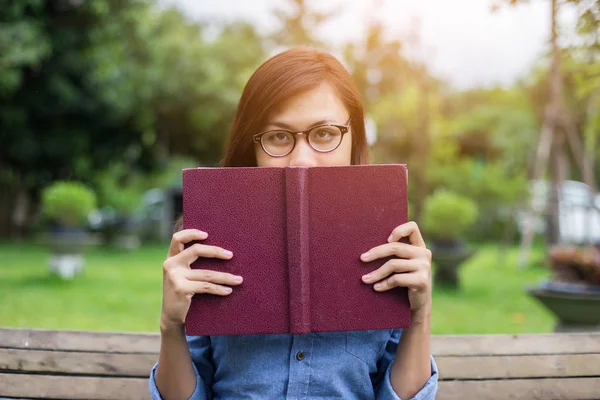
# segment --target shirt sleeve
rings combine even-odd
[[[373,381],[377,400],[401,400],[394,390],[391,384],[390,375],[391,368],[395,358],[397,348],[402,331],[401,329],[394,329],[387,343],[382,357],[379,362],[378,372]],[[411,400],[434,400],[437,392],[438,384],[438,369],[433,357],[434,356],[430,356],[432,373],[430,377],[423,387]]]
[[[209,400],[212,398],[210,389],[213,381],[214,367],[211,361],[211,349],[210,338],[207,336],[186,336],[187,341],[193,363],[192,363],[196,378],[196,387],[189,400]],[[163,400],[156,385],[155,376],[158,363],[153,366],[150,374],[149,385],[149,392],[153,400]]]

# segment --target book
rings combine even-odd
[[[187,335],[222,335],[296,333],[403,328],[410,326],[410,307],[406,288],[395,288],[385,292],[376,292],[371,284],[365,284],[360,277],[382,266],[391,256],[366,263],[360,259],[361,254],[376,246],[385,244],[392,229],[408,221],[407,168],[402,164],[340,166],[288,167],[191,168],[182,170],[183,196],[183,229],[198,229],[208,232],[208,238],[197,243],[219,246],[234,253],[231,259],[198,258],[190,268],[216,270],[242,276],[244,280],[240,286],[234,286],[232,294],[224,297],[210,294],[197,294],[193,296],[185,323]]]

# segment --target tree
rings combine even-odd
[[[144,30],[136,39],[137,58],[131,61],[129,78],[134,80],[136,108],[142,130],[146,132],[149,141],[155,144],[160,152],[166,156],[176,154],[190,156],[205,165],[216,164],[220,159],[225,139],[244,85],[254,70],[265,59],[262,39],[251,25],[243,23],[233,23],[222,28],[215,39],[209,40],[205,37],[205,26],[189,20],[179,10],[170,9],[163,11],[151,10],[143,24]]]
[[[559,41],[558,15],[560,7],[564,5],[556,0],[549,0],[551,25],[550,46],[550,70],[548,76],[548,100],[545,107],[541,130],[531,174],[532,180],[538,180],[544,178],[549,167],[552,186],[548,213],[550,225],[547,234],[549,244],[557,244],[560,240],[560,221],[558,213],[558,194],[563,181],[570,176],[570,162],[566,150],[568,145],[572,153],[572,158],[579,169],[584,182],[588,185],[590,192],[590,200],[592,204],[596,192],[597,182],[592,164],[593,156],[589,148],[585,148],[575,120],[567,107],[565,91],[565,77],[563,73],[564,51],[560,46]],[[569,0],[568,2],[580,8],[580,14],[578,25],[579,34],[592,49],[597,41],[599,8],[597,2],[585,0]],[[526,220],[519,263],[522,266],[526,264],[530,245],[533,238],[533,218]],[[510,4],[518,4],[519,0],[510,0]],[[593,43],[588,43],[591,37]]]
[[[84,179],[94,170],[116,158],[131,157],[126,148],[131,144],[141,141],[141,132],[131,129],[127,114],[118,103],[108,102],[103,94],[111,88],[96,87],[91,78],[96,68],[89,53],[97,36],[117,38],[135,22],[136,11],[147,7],[145,1],[115,2],[97,0],[84,2],[17,0],[4,7],[0,45],[0,83],[4,86],[0,96],[0,167],[3,186],[10,186],[16,197],[26,204],[29,195],[36,195],[41,187],[56,179]]]
[[[478,203],[481,211],[479,220],[471,230],[472,238],[478,240],[503,239],[513,229],[515,213],[525,197],[527,185],[526,170],[538,132],[538,121],[527,96],[526,86],[516,85],[510,88],[473,89],[462,92],[445,94],[432,122],[431,143],[431,153],[427,168],[428,181],[432,190],[441,187],[466,195]]]
[[[410,60],[403,55],[404,45],[420,46],[417,32],[404,42],[397,39],[387,39],[385,30],[379,22],[373,19],[368,27],[364,42],[346,44],[344,51],[345,58],[364,103],[367,113],[371,114],[377,123],[379,135],[378,142],[374,149],[376,156],[385,162],[401,162],[409,164],[410,172],[412,178],[411,193],[412,215],[415,219],[419,219],[422,204],[429,190],[426,173],[426,169],[429,152],[430,122],[433,118],[430,113],[433,106],[431,94],[437,90],[438,82],[432,78],[423,61],[419,59]]]
[[[0,216],[0,220],[25,226],[32,215],[40,189],[55,180],[77,179],[92,184],[96,173],[115,161],[126,166],[125,171],[151,171],[163,165],[171,154],[191,155],[204,165],[217,163],[243,84],[264,56],[262,39],[249,24],[235,24],[224,27],[214,40],[204,36],[204,26],[189,20],[177,10],[159,10],[148,0],[133,0],[125,2],[106,0],[70,1],[15,0],[5,7],[0,32],[0,161],[1,209],[13,214]]]
[[[275,47],[280,46],[311,45],[325,50],[329,45],[316,37],[316,31],[318,27],[326,22],[333,17],[334,12],[319,12],[310,8],[306,0],[290,0],[286,6],[274,9],[273,13],[281,27],[268,38]]]

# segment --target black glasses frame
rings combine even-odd
[[[273,129],[261,132],[253,135],[253,143],[260,143],[261,147],[266,154],[273,157],[285,157],[293,151],[297,142],[297,135],[304,135],[306,141],[312,149],[320,153],[326,153],[334,151],[341,145],[344,136],[350,129],[352,117],[351,116],[346,125],[329,124],[323,124],[312,127],[306,130],[297,131],[293,131],[282,129]],[[315,148],[310,142],[308,138],[310,132],[321,127],[335,127],[339,129],[341,133],[341,137],[337,146],[330,150],[320,150]],[[273,132],[284,132],[292,134],[293,140],[294,140],[293,145],[287,153],[280,155],[275,155],[268,152],[262,142],[262,137],[266,134]]]

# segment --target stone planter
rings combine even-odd
[[[54,230],[42,236],[41,242],[50,249],[52,254],[48,264],[51,274],[56,275],[63,279],[72,279],[77,275],[83,272],[84,266],[84,252],[90,247],[98,244],[99,240],[94,236],[82,230]]]
[[[455,289],[460,288],[460,280],[459,271],[460,267],[463,263],[474,255],[475,251],[467,246],[462,242],[457,242],[451,241],[447,242],[441,241],[433,241],[430,249],[432,252],[432,259],[434,266],[434,284],[437,286],[447,287]]]
[[[545,281],[534,287],[526,288],[527,293],[535,298],[556,316],[557,322],[554,328],[555,332],[594,331],[600,331],[600,285],[593,285],[582,283],[573,283],[553,281]]]

